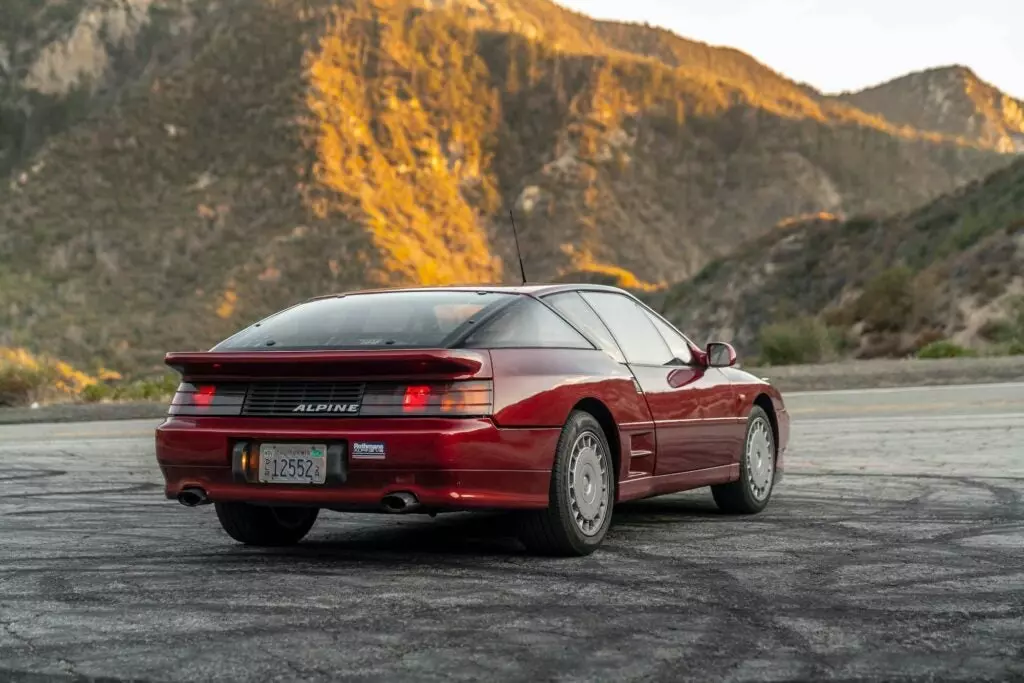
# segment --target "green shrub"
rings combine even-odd
[[[904,266],[897,266],[884,271],[869,281],[855,303],[856,317],[866,323],[867,331],[890,332],[901,331],[911,324],[918,308],[918,298],[912,271]]]
[[[925,359],[953,358],[958,357],[972,357],[978,354],[971,349],[959,345],[948,340],[938,340],[930,343],[921,348],[916,354],[917,358]]]
[[[1018,296],[1010,300],[1007,318],[994,319],[985,323],[979,331],[980,336],[989,341],[1002,346],[1009,355],[1021,355],[1024,351],[1024,296]]]
[[[37,399],[49,382],[49,376],[41,370],[10,365],[0,365],[0,406],[13,406],[26,405]]]
[[[1000,319],[986,321],[979,330],[979,335],[985,340],[996,343],[1012,343],[1016,337],[1016,330],[1014,325],[1008,320]]]
[[[80,395],[81,399],[86,402],[93,403],[111,399],[114,393],[114,389],[110,386],[105,384],[97,383],[84,388]]]
[[[759,331],[760,361],[767,365],[785,365],[815,363],[829,360],[835,357],[837,344],[828,327],[819,319],[807,315],[793,320],[766,325]]]
[[[136,400],[140,401],[153,400],[170,400],[179,384],[179,379],[177,375],[169,374],[158,377],[137,380],[119,388],[116,392],[115,398],[119,400]]]

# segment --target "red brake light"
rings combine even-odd
[[[214,399],[216,392],[216,387],[211,385],[197,386],[193,397],[193,401],[196,406],[207,407],[211,405]]]
[[[168,415],[195,416],[236,416],[241,414],[247,391],[246,386],[232,385],[198,385],[187,381],[179,384],[168,411]]]
[[[427,407],[431,392],[431,387],[427,385],[411,385],[406,388],[403,401],[403,410],[407,412],[423,410]]]

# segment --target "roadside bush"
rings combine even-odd
[[[833,359],[836,354],[836,342],[828,327],[819,319],[807,315],[789,321],[770,324],[763,327],[759,332],[760,362],[766,365],[785,365],[815,363]]]
[[[991,342],[1005,344],[1012,344],[1016,336],[1016,330],[1011,321],[1003,319],[988,320],[979,330],[979,335],[984,339]]]
[[[991,320],[985,323],[979,332],[984,339],[1002,346],[1009,355],[1024,355],[1024,296],[1018,296],[1010,300],[1008,314],[1006,318]]]
[[[934,359],[964,357],[972,357],[978,354],[971,349],[959,345],[949,340],[938,340],[930,343],[921,348],[917,353],[916,357],[922,359]]]
[[[899,332],[912,324],[919,308],[919,296],[915,286],[913,272],[905,266],[897,266],[884,271],[868,282],[856,302],[854,308],[858,319],[864,321],[867,331],[888,332]]]
[[[179,382],[178,376],[172,374],[168,374],[153,378],[141,379],[125,383],[98,383],[88,387],[82,392],[81,399],[87,402],[120,401],[170,401]]]
[[[61,361],[43,356],[35,356],[25,349],[0,347],[0,406],[15,406],[28,405],[34,402],[72,400],[79,395],[87,388],[97,383],[97,379],[86,374]]]
[[[34,402],[45,403],[76,402],[169,400],[177,387],[178,379],[174,373],[124,382],[120,374],[104,369],[93,376],[75,369],[67,363],[43,356],[34,355],[25,349],[0,347],[0,407],[30,406]]]

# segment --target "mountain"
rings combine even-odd
[[[598,22],[543,0],[351,0],[224,0],[215,5],[194,2],[187,32],[160,32],[159,55],[140,70],[116,71],[107,97],[92,101],[82,117],[52,131],[0,189],[0,345],[24,346],[85,365],[102,363],[126,371],[154,367],[168,348],[204,348],[251,320],[312,295],[362,286],[515,280],[516,270],[507,210],[514,207],[530,279],[605,278],[645,290],[682,280],[788,217],[828,212],[837,216],[907,210],[1004,166],[1012,159],[985,142],[899,125],[791,82],[738,51],[714,48],[644,26]]]
[[[980,142],[994,149],[1007,152],[1024,152],[1024,103],[1004,93],[981,79],[971,70],[962,66],[951,66],[912,73],[875,87],[858,92],[841,95],[835,98],[867,112],[874,113],[894,123]]]
[[[48,137],[85,118],[91,110],[116,97],[124,84],[143,78],[173,57],[181,57],[187,50],[190,31],[209,14],[216,14],[216,3],[184,0],[5,0],[0,28],[0,173],[27,162]]]
[[[799,325],[805,316],[817,316],[834,329],[856,357],[905,355],[934,340],[951,339],[960,344],[982,346],[998,340],[998,332],[1013,313],[1013,303],[1024,294],[1024,157],[1008,167],[915,210],[883,218],[857,217],[844,221],[828,216],[783,224],[747,244],[736,255],[713,262],[692,280],[672,287],[658,301],[666,315],[701,340],[714,338],[732,341],[745,353],[759,353],[759,330],[772,323]]]

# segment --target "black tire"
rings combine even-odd
[[[747,427],[740,457],[740,476],[738,480],[727,484],[715,485],[711,487],[714,500],[721,511],[730,514],[755,514],[761,512],[767,505],[771,498],[776,478],[777,447],[770,420],[766,412],[760,406],[754,406],[748,418]],[[761,453],[763,461],[770,469],[764,486],[757,486],[758,473],[763,471],[752,468],[748,455],[748,446],[753,438],[766,438],[768,454]]]
[[[549,492],[549,506],[544,510],[522,514],[518,536],[531,553],[552,556],[583,556],[591,554],[600,546],[609,528],[615,499],[616,474],[607,438],[600,424],[590,413],[575,410],[569,417],[562,431],[557,445]],[[575,488],[581,488],[580,495],[585,496],[584,485],[595,485],[593,499],[576,499]],[[579,478],[579,487],[570,484],[570,468],[575,465]],[[581,520],[592,513],[593,519],[577,522],[577,511]],[[580,455],[574,458],[574,450],[578,446]],[[589,527],[585,533],[581,525]]]
[[[268,547],[286,546],[296,544],[304,538],[313,526],[318,516],[319,508],[261,506],[244,503],[215,503],[216,513],[223,529],[235,540],[248,545]]]

